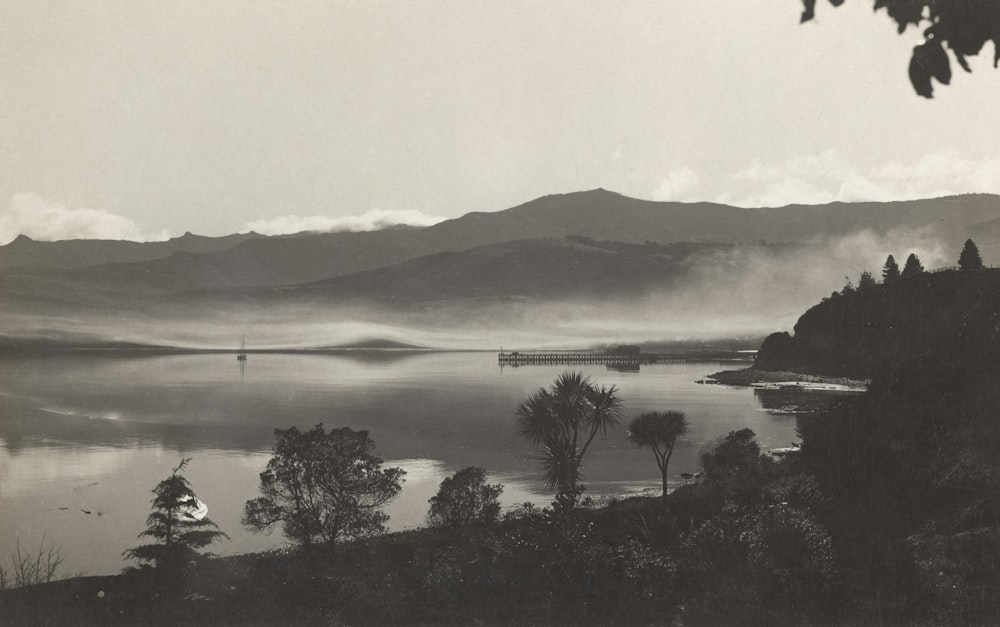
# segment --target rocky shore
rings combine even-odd
[[[739,387],[791,387],[851,391],[862,391],[866,390],[870,382],[866,380],[782,371],[766,371],[753,368],[746,368],[738,370],[730,370],[713,373],[698,382],[704,384],[715,384]]]

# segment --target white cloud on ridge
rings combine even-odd
[[[1000,193],[1000,157],[978,160],[963,157],[953,150],[944,150],[923,155],[909,162],[892,162],[863,170],[847,163],[831,150],[819,154],[790,159],[780,164],[753,164],[737,173],[731,179],[728,190],[717,197],[717,202],[744,207],[774,207],[792,204],[819,204],[831,202],[890,201],[919,199],[966,193]]]
[[[73,239],[96,239],[146,241],[160,241],[168,239],[169,235],[164,231],[152,234],[144,233],[132,219],[100,209],[78,208],[69,208],[61,204],[49,201],[34,193],[19,193],[12,196],[6,210],[0,213],[0,245],[8,243],[21,234],[40,241],[51,241]]]
[[[304,232],[353,232],[372,231],[394,226],[402,225],[423,227],[439,223],[447,218],[429,215],[417,210],[392,210],[372,209],[358,216],[331,217],[318,215],[302,217],[295,215],[287,215],[249,222],[240,229],[242,232],[251,231],[266,235],[277,235]]]
[[[668,201],[699,200],[692,196],[692,192],[697,188],[699,180],[697,173],[689,167],[685,166],[668,174],[651,194],[651,199],[657,201]]]

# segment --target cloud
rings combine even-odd
[[[696,172],[687,166],[668,174],[665,178],[661,179],[659,186],[651,193],[651,199],[658,201],[695,200],[691,193],[698,185],[699,178]]]
[[[267,235],[275,235],[297,233],[306,231],[313,232],[351,232],[372,231],[398,225],[419,226],[429,226],[447,219],[443,217],[427,215],[417,210],[390,210],[372,209],[359,216],[330,217],[317,215],[302,217],[295,215],[288,215],[248,222],[240,231],[253,231]]]
[[[20,193],[12,196],[6,211],[0,213],[0,244],[5,244],[22,234],[39,241],[50,241],[72,239],[99,239],[145,241],[162,241],[169,237],[166,231],[154,234],[144,233],[136,223],[129,218],[100,209],[70,208],[49,201],[33,193]]]
[[[891,162],[863,170],[847,163],[832,151],[791,159],[779,164],[754,163],[731,177],[729,189],[717,197],[717,202],[746,207],[772,207],[793,204],[819,204],[831,202],[890,201],[931,198],[964,193],[1000,193],[1000,158],[975,160],[964,157],[951,149],[926,154],[908,162]]]

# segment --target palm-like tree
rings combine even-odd
[[[596,386],[580,373],[566,372],[558,376],[550,388],[541,388],[521,403],[517,410],[518,428],[520,435],[542,449],[543,477],[548,487],[557,489],[557,495],[573,499],[579,492],[578,483],[582,476],[581,468],[584,455],[598,433],[604,434],[616,425],[623,406],[616,387]]]
[[[628,437],[629,441],[642,448],[650,448],[653,452],[662,475],[663,499],[667,498],[667,468],[678,437],[687,431],[688,423],[684,413],[677,411],[643,413],[632,420],[629,426]]]

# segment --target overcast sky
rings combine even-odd
[[[363,228],[395,221],[425,223],[474,211],[498,211],[542,195],[603,187],[634,197],[662,200],[710,200],[745,206],[909,198],[977,191],[1000,193],[1000,71],[992,69],[992,44],[972,62],[972,75],[958,69],[950,87],[937,87],[933,101],[916,96],[906,76],[910,50],[921,38],[914,29],[900,36],[884,12],[872,14],[872,0],[851,0],[836,9],[821,1],[815,22],[800,25],[798,0],[520,1],[193,1],[0,1],[0,244],[23,232],[40,240],[77,237],[160,238],[190,231],[216,236],[252,228],[271,233],[308,229]]]

